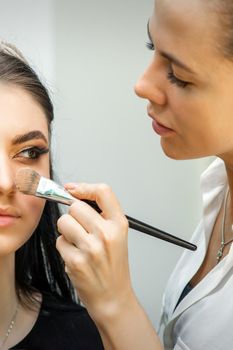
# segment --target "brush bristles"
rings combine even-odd
[[[35,195],[40,179],[41,176],[35,171],[33,169],[29,168],[22,168],[18,170],[16,174],[15,183],[16,186],[19,191],[24,193],[25,194]]]

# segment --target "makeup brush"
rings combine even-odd
[[[15,183],[18,190],[23,193],[28,195],[32,195],[67,205],[71,205],[76,199],[72,196],[70,194],[65,188],[59,185],[52,180],[39,175],[37,172],[30,168],[20,168],[16,174]],[[194,251],[198,248],[193,244],[170,234],[127,215],[126,216],[130,228],[144,233],[151,236],[155,237],[174,244]],[[96,202],[88,200],[82,200],[95,209],[99,214],[101,211]]]

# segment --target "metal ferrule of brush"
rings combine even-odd
[[[61,186],[51,180],[41,176],[37,189],[36,194],[36,196],[55,201],[63,204],[70,205],[74,202],[75,199]]]

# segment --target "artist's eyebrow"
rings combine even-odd
[[[167,59],[173,64],[187,71],[192,74],[195,74],[195,72],[189,67],[181,61],[172,55],[172,54],[164,52],[165,51],[160,51],[161,56],[162,56]]]
[[[160,55],[168,60],[173,64],[189,72],[190,73],[195,74],[195,72],[189,67],[184,63],[177,58],[172,54],[168,53],[164,51],[159,50]],[[147,26],[147,32],[149,40],[150,40],[152,44],[153,42],[150,32],[149,27],[149,21],[148,19]]]
[[[151,42],[152,44],[153,42],[151,36],[149,27],[150,19],[149,19],[147,23],[147,33],[148,37]]]
[[[12,140],[12,144],[15,145],[19,144],[36,139],[41,139],[47,143],[48,143],[48,141],[45,136],[41,131],[37,130],[34,130],[27,133],[20,135],[16,135]]]

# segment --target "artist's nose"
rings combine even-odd
[[[135,85],[135,93],[140,97],[146,99],[159,106],[163,107],[166,103],[166,95],[163,88],[164,82],[164,78],[162,72],[159,68],[158,65],[154,59],[139,79]]]
[[[16,188],[14,180],[14,171],[11,163],[9,159],[6,159],[6,157],[0,156],[0,196],[5,195],[9,196],[15,193],[16,192]]]

